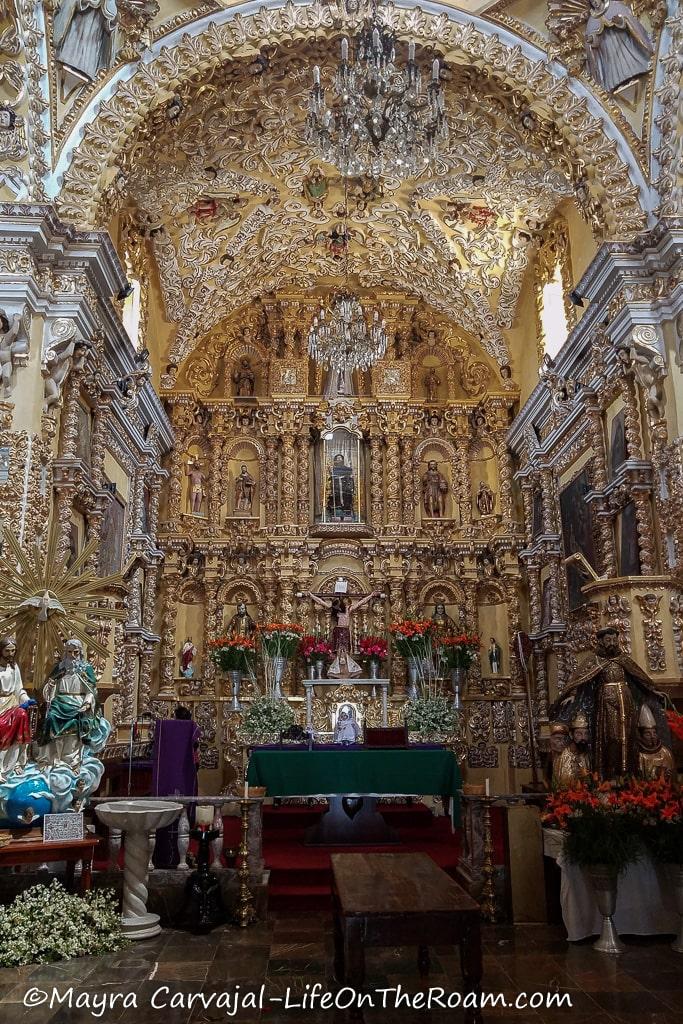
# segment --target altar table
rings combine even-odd
[[[339,750],[252,750],[247,776],[248,784],[266,787],[267,795],[272,797],[343,796],[399,796],[426,795],[451,797],[455,823],[459,825],[459,802],[454,800],[462,786],[461,776],[455,755],[447,749],[350,749]]]
[[[654,866],[648,857],[629,866],[619,878],[616,909],[613,920],[618,934],[632,935],[676,934],[678,927],[678,917],[673,909],[671,889],[662,869]],[[602,920],[598,911],[591,885],[580,868],[566,859],[562,834],[556,830],[543,829],[544,855],[555,860],[561,870],[561,885],[560,896],[562,915],[569,941],[576,941],[600,934]]]

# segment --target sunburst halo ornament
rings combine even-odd
[[[37,543],[29,556],[13,533],[5,526],[2,533],[3,549],[0,559],[0,577],[4,580],[0,597],[0,637],[11,635],[16,639],[19,662],[27,674],[32,664],[34,685],[44,679],[61,647],[69,638],[76,637],[91,651],[106,658],[108,651],[91,633],[97,626],[93,619],[125,620],[128,611],[101,603],[116,597],[115,591],[125,585],[120,573],[100,577],[85,567],[99,545],[97,538],[88,543],[69,567],[67,553],[57,558],[58,530],[53,524],[45,553]]]

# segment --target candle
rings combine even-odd
[[[341,44],[341,53],[342,61],[346,62],[348,59],[348,52],[349,46],[347,38],[343,38]]]
[[[490,796],[490,782],[489,778],[486,778],[485,783],[485,796],[488,797]]]
[[[249,795],[249,787],[247,779],[245,777],[244,790],[244,800],[248,799]]]
[[[434,82],[439,82],[439,76],[440,70],[439,63],[438,59],[434,59],[432,67],[432,78]]]
[[[313,78],[315,86],[320,84],[320,70],[319,66],[314,66],[313,71]]]
[[[409,61],[414,63],[415,57],[415,43],[411,41],[409,44]]]

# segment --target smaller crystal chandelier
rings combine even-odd
[[[318,65],[313,70],[313,82],[306,125],[307,139],[324,161],[334,164],[344,176],[384,176],[392,174],[402,178],[414,176],[435,162],[440,148],[448,139],[448,125],[438,59],[433,61],[429,85],[423,90],[421,70],[415,59],[415,43],[409,44],[407,65],[401,70],[396,66],[396,37],[379,19],[376,0],[372,0],[369,16],[363,28],[353,42],[354,62],[349,60],[349,39],[343,38],[341,44],[341,60],[334,79],[334,90],[338,102],[332,107],[327,105]]]
[[[308,338],[309,355],[317,362],[334,371],[341,372],[354,369],[365,370],[385,354],[387,347],[386,325],[376,309],[369,325],[360,302],[350,291],[344,290],[334,296],[328,321],[323,304],[313,321]]]

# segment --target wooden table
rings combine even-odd
[[[364,951],[367,946],[418,945],[418,966],[422,979],[427,977],[429,969],[428,946],[459,944],[464,994],[481,991],[482,965],[479,905],[425,853],[332,853],[335,950],[335,968],[338,980],[360,992],[365,972]],[[481,1021],[481,1012],[479,1007],[465,1010],[466,1021]]]
[[[93,836],[79,840],[73,840],[61,842],[45,842],[37,840],[11,842],[5,846],[0,846],[0,867],[61,861],[66,861],[66,885],[72,892],[74,888],[75,866],[77,861],[82,861],[82,871],[80,879],[80,892],[84,893],[90,889],[92,877],[92,862],[95,849],[99,841],[99,837]]]

